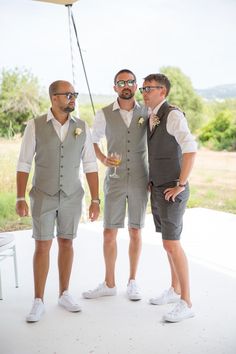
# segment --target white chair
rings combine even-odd
[[[14,266],[15,280],[15,286],[17,287],[19,286],[18,281],[18,272],[17,267],[16,252],[16,248],[14,239],[14,235],[10,233],[0,233],[0,262],[7,258],[8,257],[13,257]],[[0,300],[2,300],[3,299],[2,294],[1,275],[1,265],[0,268]]]

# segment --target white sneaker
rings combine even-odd
[[[179,322],[185,319],[187,319],[195,316],[195,315],[191,306],[191,309],[188,305],[184,300],[180,299],[178,303],[175,306],[170,312],[163,316],[163,320],[169,322]]]
[[[172,287],[169,289],[164,291],[160,296],[155,298],[151,298],[149,301],[150,304],[157,305],[161,305],[178,302],[180,299],[180,295],[176,293],[173,287]]]
[[[71,295],[69,294],[67,290],[62,293],[58,300],[58,304],[64,308],[68,311],[73,312],[80,312],[81,310],[81,308]]]
[[[117,293],[117,289],[118,288],[114,287],[111,288],[106,285],[106,282],[101,283],[103,284],[98,284],[100,285],[96,288],[92,290],[88,290],[88,291],[82,293],[83,298],[88,299],[92,299],[105,296],[115,296]]]
[[[29,322],[36,322],[40,320],[45,311],[44,302],[43,304],[42,299],[38,298],[35,298],[33,304],[33,305],[30,312],[28,316],[26,316],[26,321]]]
[[[132,301],[136,301],[141,300],[142,296],[141,295],[140,290],[135,280],[131,279],[128,284],[127,287],[127,294],[128,298]]]

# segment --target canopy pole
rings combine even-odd
[[[90,100],[94,115],[95,115],[95,110],[93,101],[91,93],[90,88],[86,71],[85,66],[81,49],[78,37],[78,35],[75,23],[73,14],[71,9],[70,8],[69,14],[70,12],[70,17],[72,21],[73,26],[75,34],[78,47],[80,55],[82,65],[84,73],[87,86],[89,94]],[[73,7],[72,6],[72,4],[68,4],[70,5],[64,5],[69,8]]]
[[[68,15],[69,29],[70,46],[71,54],[72,73],[73,85],[75,88],[76,86],[75,71],[75,67],[73,51],[73,43],[71,27],[71,6],[73,5],[68,6],[67,4],[68,11]]]

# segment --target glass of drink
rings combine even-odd
[[[115,165],[114,168],[114,172],[111,174],[110,175],[111,178],[120,178],[116,171],[117,167],[120,165],[122,156],[120,153],[114,152],[110,154],[110,158],[112,158]]]

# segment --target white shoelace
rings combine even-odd
[[[102,290],[103,290],[103,289],[105,285],[106,284],[103,283],[99,284],[97,288],[87,291],[90,293],[94,293],[99,292]]]
[[[36,315],[38,311],[38,309],[42,306],[42,302],[38,301],[35,301],[31,310],[30,315]]]
[[[133,293],[139,294],[137,293],[139,293],[139,289],[136,283],[133,282],[129,284],[130,291]]]
[[[169,314],[173,315],[177,315],[182,312],[182,311],[186,309],[186,306],[184,302],[183,301],[179,301],[173,309]]]

